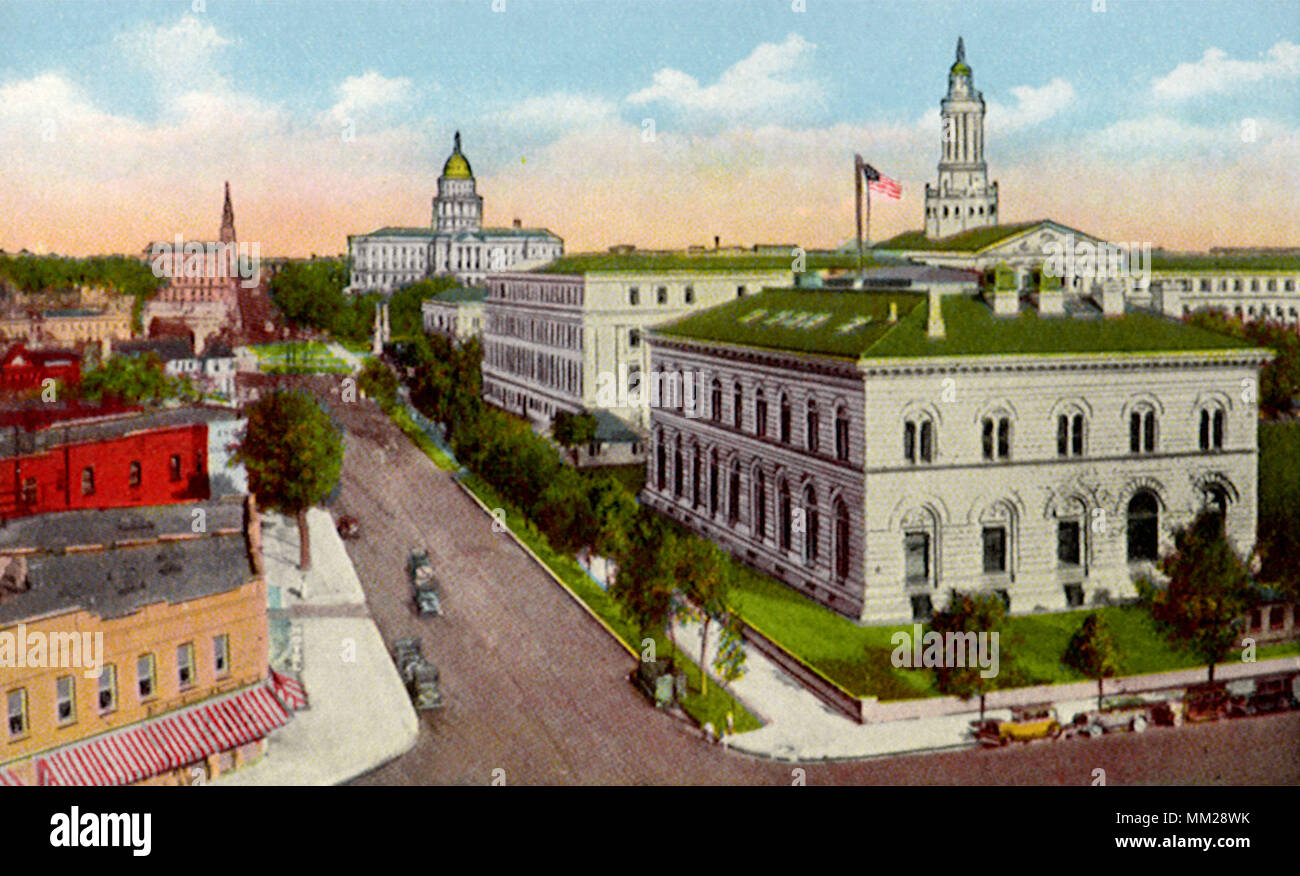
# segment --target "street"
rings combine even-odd
[[[504,533],[493,533],[490,519],[370,402],[332,405],[346,430],[347,447],[340,494],[332,511],[354,515],[361,523],[361,537],[347,542],[372,614],[386,641],[415,634],[440,670],[446,709],[424,714],[417,745],[405,755],[354,782],[367,785],[488,784],[792,784],[795,766],[806,771],[806,784],[1093,784],[1101,768],[1106,784],[1300,784],[1300,712],[1105,737],[1097,740],[1017,745],[994,751],[969,750],[853,762],[794,764],[755,759],[704,744],[695,729],[651,708],[626,680],[633,659]],[[443,590],[445,617],[419,618],[414,612],[405,573],[406,554],[417,544],[427,546]]]

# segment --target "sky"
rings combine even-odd
[[[1046,217],[1114,241],[1180,248],[1300,245],[1300,0],[1063,0],[876,3],[845,0],[437,0],[433,2],[193,0],[0,0],[0,249],[66,253],[139,252],[150,240],[216,237],[224,182],[231,182],[239,240],[258,243],[263,256],[343,253],[347,236],[387,225],[427,226],[437,179],[458,129],[484,198],[486,224],[548,227],[575,253],[629,242],[644,247],[767,243],[836,246],[854,236],[853,154],[904,185],[901,201],[873,201],[870,235],[875,241],[922,225],[924,183],[934,180],[940,151],[939,107],[959,35],[987,106],[986,155],[1004,223]]]

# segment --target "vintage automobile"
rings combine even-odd
[[[1187,688],[1185,699],[1186,707],[1185,713],[1187,722],[1200,722],[1216,720],[1228,713],[1229,695],[1224,682],[1207,682]]]
[[[415,639],[398,639],[393,644],[393,659],[415,707],[419,712],[441,708],[444,704],[440,689],[439,674],[436,666],[423,657],[419,641]]]
[[[1061,734],[1061,726],[1055,710],[1050,703],[1011,707],[1012,717],[1007,721],[984,719],[971,722],[974,737],[984,747],[1003,746],[1013,741],[1026,742],[1043,739],[1055,738]]]
[[[345,539],[354,539],[360,536],[360,528],[359,521],[354,517],[350,515],[341,515],[336,522],[336,528],[340,536]]]
[[[444,614],[440,592],[427,551],[418,548],[413,550],[408,558],[407,569],[418,614],[440,616]]]
[[[652,661],[639,661],[630,678],[640,691],[658,708],[670,708],[678,703],[680,683],[670,660],[654,660]]]

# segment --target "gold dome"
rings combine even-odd
[[[469,163],[461,152],[459,131],[455,133],[453,153],[448,158],[444,166],[442,176],[449,179],[471,179],[473,175]]]

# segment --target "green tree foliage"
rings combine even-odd
[[[1062,658],[1062,662],[1087,677],[1096,680],[1098,685],[1098,709],[1102,706],[1104,679],[1116,676],[1121,670],[1118,652],[1105,622],[1099,614],[1093,612],[1088,615],[1069,642]]]
[[[415,338],[423,335],[423,318],[421,310],[421,303],[449,289],[456,288],[458,284],[453,276],[437,276],[414,283],[401,288],[394,292],[389,300],[389,316],[391,332],[394,338]]]
[[[701,693],[707,692],[707,673],[702,670],[707,665],[706,654],[710,628],[713,622],[723,620],[728,611],[727,602],[730,583],[729,572],[730,567],[721,551],[715,544],[696,537],[687,537],[680,540],[674,577],[694,607],[692,613],[701,625],[701,651],[699,664],[701,668]]]
[[[1294,329],[1277,322],[1265,321],[1245,322],[1221,310],[1197,311],[1188,318],[1189,322],[1200,327],[1247,340],[1275,351],[1276,358],[1261,369],[1258,397],[1261,410],[1266,416],[1273,417],[1289,413],[1293,407],[1293,400],[1300,397],[1300,336]]]
[[[1259,432],[1259,496],[1258,547],[1261,564],[1258,578],[1295,600],[1300,601],[1300,544],[1300,421],[1260,423]]]
[[[647,514],[641,514],[629,533],[627,555],[619,559],[618,570],[609,592],[618,600],[644,635],[666,631],[672,643],[671,624],[679,610],[676,578],[679,550],[677,538]]]
[[[0,287],[8,286],[25,293],[57,293],[70,292],[84,286],[107,288],[119,294],[133,297],[132,323],[133,331],[141,333],[143,306],[166,282],[165,278],[155,276],[148,261],[121,255],[76,258],[53,255],[9,254],[0,252]]]
[[[378,293],[350,295],[343,292],[348,280],[347,260],[338,258],[315,258],[310,260],[288,263],[272,278],[269,289],[271,298],[287,322],[296,327],[320,330],[340,339],[363,343],[371,338],[376,304],[384,300],[384,296]]]
[[[1209,665],[1209,680],[1213,681],[1214,664],[1223,660],[1238,644],[1246,614],[1258,603],[1258,592],[1253,586],[1247,566],[1225,537],[1220,517],[1202,511],[1189,526],[1174,531],[1174,551],[1161,559],[1161,569],[1168,578],[1167,585],[1159,586],[1146,579],[1139,580],[1137,585],[1140,598],[1161,632],[1174,647],[1196,656]]]
[[[577,461],[577,449],[594,441],[598,425],[595,416],[585,411],[576,414],[561,410],[554,418],[551,429],[554,440],[571,453],[576,464]]]
[[[155,354],[149,353],[142,356],[113,356],[104,363],[84,374],[77,392],[81,398],[95,403],[113,401],[128,404],[155,404],[174,399],[191,399],[197,397],[191,383],[183,377],[170,377],[165,374],[162,360]]]
[[[991,593],[964,593],[953,590],[948,607],[935,613],[930,624],[931,630],[945,636],[949,633],[999,633],[999,674],[990,678],[983,678],[980,666],[951,667],[947,666],[935,667],[936,686],[941,693],[965,699],[979,696],[981,720],[985,710],[985,699],[988,692],[1008,684],[1010,674],[1010,660],[1000,644],[1005,640],[1001,629],[1007,617],[1006,605],[998,595]]]
[[[249,407],[247,414],[247,426],[235,457],[245,465],[251,490],[262,506],[296,517],[300,536],[300,568],[311,568],[310,543],[306,517],[307,510],[325,499],[338,483],[344,452],[342,437],[327,415],[310,395],[303,391],[276,390]]]
[[[374,359],[367,359],[358,377],[357,386],[370,398],[375,400],[379,405],[387,410],[395,404],[397,398],[398,380],[389,367],[383,363]]]

